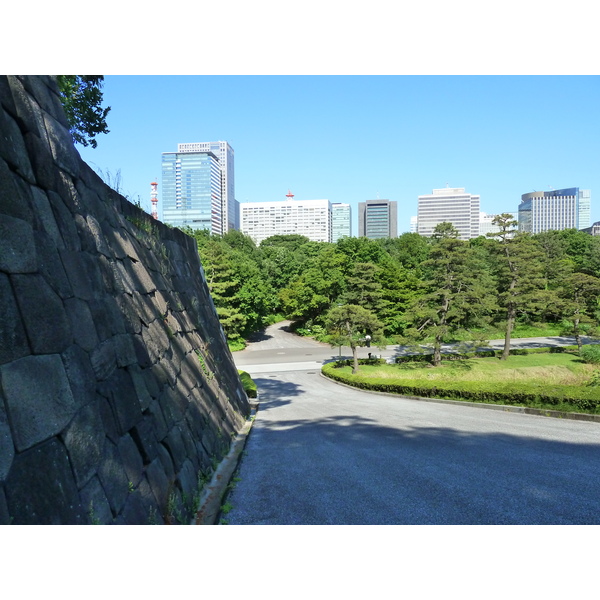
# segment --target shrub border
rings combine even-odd
[[[351,365],[352,361],[344,360],[324,364],[321,370],[323,376],[348,386],[368,391],[426,399],[437,399],[487,404],[517,406],[539,410],[543,413],[550,409],[562,414],[575,410],[600,417],[600,395],[597,388],[590,388],[588,393],[579,392],[577,396],[572,395],[571,390],[568,386],[554,386],[554,390],[541,392],[534,389],[523,389],[522,385],[511,389],[508,384],[504,390],[490,390],[485,383],[474,382],[466,387],[464,381],[460,385],[449,383],[413,384],[393,383],[383,380],[361,378],[360,374],[354,375],[343,375],[334,371],[338,368]],[[360,359],[358,364],[382,364],[385,359]],[[551,352],[551,349],[533,349],[528,352],[534,353]],[[465,359],[473,356],[453,354],[452,358],[456,360],[459,355]],[[410,357],[398,357],[407,361],[414,360]]]

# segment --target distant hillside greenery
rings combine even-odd
[[[393,239],[344,238],[335,243],[312,242],[300,235],[280,235],[271,237],[256,245],[251,238],[236,230],[218,237],[203,230],[186,232],[196,238],[208,285],[232,349],[242,348],[247,335],[283,318],[291,319],[300,333],[315,335],[326,342],[327,315],[331,309],[348,304],[364,307],[383,325],[383,334],[389,343],[430,342],[437,344],[459,340],[482,340],[510,336],[528,327],[546,325],[546,330],[577,337],[596,334],[600,318],[600,238],[576,230],[550,231],[534,235],[517,233],[514,221],[505,215],[497,221],[502,231],[494,236],[461,241],[451,224],[442,224],[431,239],[410,232]]]

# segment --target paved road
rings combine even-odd
[[[234,359],[237,366],[253,374],[295,370],[320,369],[323,363],[341,358],[352,358],[352,350],[348,347],[331,347],[330,345],[317,342],[311,339],[289,334],[288,329],[290,322],[285,321],[271,326],[254,336],[245,350],[234,353]],[[510,345],[515,348],[529,348],[572,345],[576,342],[574,338],[564,337],[515,338]],[[382,349],[375,347],[367,348],[363,347],[358,350],[360,358],[367,358],[369,352],[385,358],[391,358],[405,354],[408,350],[396,345]],[[489,346],[501,349],[505,340],[491,340]],[[442,348],[449,350],[451,346],[447,345]]]
[[[271,362],[271,372],[260,372],[259,365],[249,366],[261,393],[260,406],[240,467],[239,480],[228,501],[234,506],[225,518],[231,524],[600,524],[600,424],[563,420],[465,406],[412,400],[368,393],[336,385],[320,376],[318,365],[297,370],[275,370],[294,361]],[[262,356],[260,345],[269,341],[273,360],[281,351],[292,352],[300,360],[299,351],[316,352],[325,348],[313,342],[294,348],[299,338],[286,338],[284,331],[275,331],[273,336],[234,356],[237,363],[242,356]]]

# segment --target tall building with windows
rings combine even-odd
[[[176,227],[190,227],[194,229],[206,229],[215,234],[222,234],[222,217],[221,172],[218,159],[212,152],[162,153],[162,197],[163,221]]]
[[[175,226],[188,226],[194,229],[209,229],[212,233],[222,234],[233,229],[239,229],[239,205],[235,198],[234,167],[234,151],[226,141],[189,143],[178,144],[178,151],[162,153],[162,195],[163,221]]]
[[[591,191],[574,188],[527,193],[521,196],[521,202],[518,209],[518,225],[519,231],[528,232],[533,234],[548,230],[583,229],[590,227],[591,211]]]
[[[331,241],[334,243],[344,237],[350,237],[352,229],[351,208],[349,204],[341,203],[331,203],[331,212],[332,216],[331,223]]]
[[[371,239],[384,238],[393,238],[397,237],[397,202],[384,199],[368,200],[364,202],[359,202],[358,207],[358,236]]]
[[[265,239],[274,235],[282,235],[297,234],[305,236],[312,241],[331,242],[331,231],[332,213],[330,200],[293,200],[293,195],[289,193],[288,200],[280,201],[250,202],[240,203],[240,209],[241,231],[249,236],[258,244]]]
[[[449,222],[458,230],[460,239],[464,240],[478,237],[480,228],[480,196],[466,193],[464,188],[443,188],[441,189],[433,189],[432,194],[418,196],[417,226],[419,234],[428,237],[432,235],[436,226],[443,222]]]

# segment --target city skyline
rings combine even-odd
[[[600,125],[594,111],[600,99],[600,79],[596,76],[361,76],[327,75],[307,76],[133,76],[117,75],[104,78],[104,104],[112,107],[108,117],[109,134],[98,136],[98,149],[77,147],[83,159],[97,170],[114,176],[120,172],[121,191],[150,212],[150,182],[160,181],[161,153],[171,151],[180,143],[213,139],[226,140],[236,152],[235,182],[237,202],[281,201],[290,189],[298,199],[327,198],[333,203],[348,203],[356,216],[359,202],[383,197],[398,203],[398,235],[410,229],[410,218],[417,214],[418,197],[442,187],[464,187],[481,198],[481,211],[491,214],[517,211],[523,193],[575,187],[592,191],[591,223],[600,220],[600,212],[593,200],[594,190],[600,188],[598,168]],[[357,235],[357,219],[353,219],[353,235]],[[163,191],[159,185],[159,215]]]

